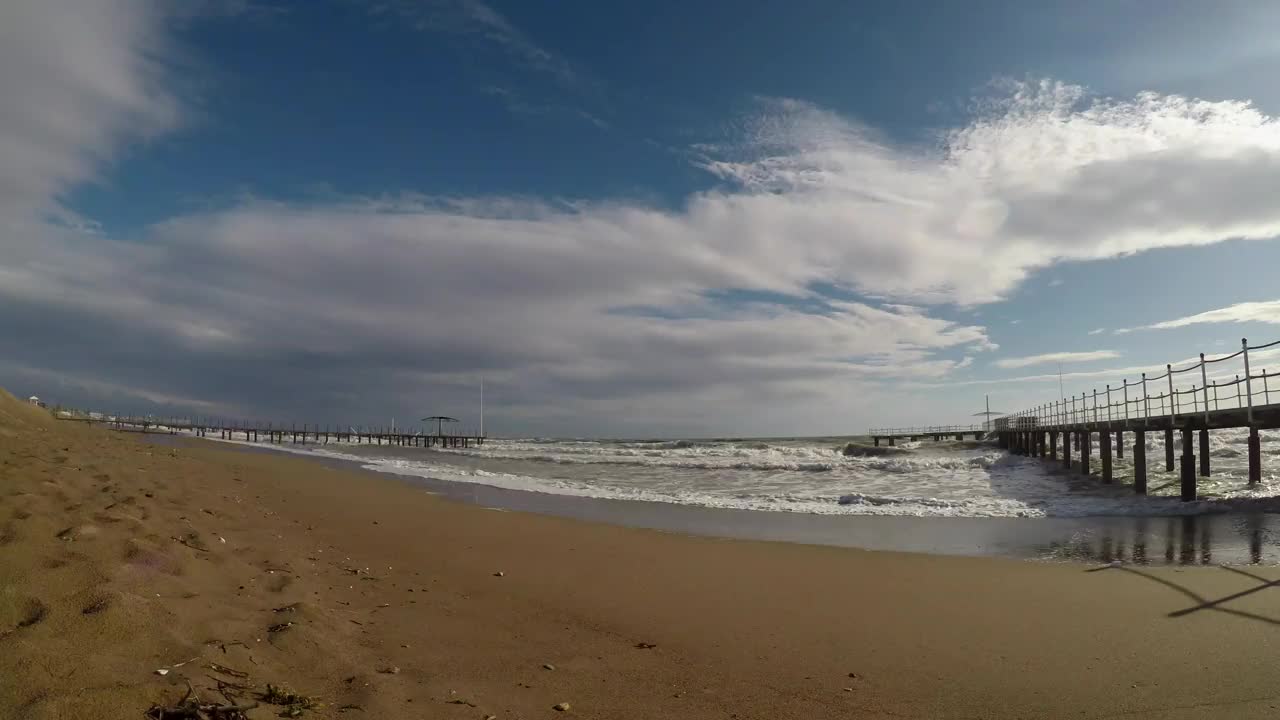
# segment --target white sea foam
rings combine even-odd
[[[360,445],[258,446],[352,462],[368,470],[451,482],[479,484],[513,490],[574,496],[752,510],[831,514],[939,517],[1065,517],[1099,515],[1164,515],[1224,511],[1280,493],[1280,478],[1266,474],[1263,485],[1250,489],[1245,480],[1243,431],[1216,431],[1211,441],[1214,476],[1199,479],[1203,502],[1183,503],[1177,499],[1176,473],[1163,473],[1163,438],[1148,434],[1151,497],[1135,496],[1127,483],[1133,448],[1116,461],[1117,484],[1109,486],[1042,460],[1008,455],[993,447],[959,443],[913,443],[898,446],[909,452],[869,457],[845,457],[843,439],[628,441],[521,439],[493,440],[478,448],[448,450]],[[1264,471],[1280,461],[1279,434],[1264,441]]]

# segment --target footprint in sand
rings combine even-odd
[[[37,598],[29,597],[10,604],[0,602],[0,639],[18,631],[38,624],[45,619],[48,613],[48,606]]]
[[[171,555],[159,548],[137,539],[131,539],[126,542],[122,555],[125,562],[128,566],[144,570],[158,572],[174,576],[182,576],[185,572],[185,562]]]
[[[68,527],[58,532],[55,536],[59,539],[68,542],[95,537],[101,532],[95,525],[88,524],[83,525]]]
[[[81,607],[81,614],[87,616],[96,615],[105,611],[111,607],[114,601],[114,597],[110,593],[97,589],[89,591],[79,598]]]

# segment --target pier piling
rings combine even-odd
[[[1103,482],[1109,484],[1113,482],[1112,453],[1112,434],[1108,431],[1100,432],[1100,451],[1102,466],[1102,476]]]
[[[1254,485],[1259,484],[1261,480],[1260,447],[1260,439],[1257,426],[1254,426],[1249,428],[1248,447],[1248,470],[1249,484]]]
[[[1089,475],[1090,471],[1091,439],[1091,433],[1087,430],[1079,432],[1080,450],[1081,450],[1080,461],[1081,474],[1085,475]]]
[[[1210,477],[1210,461],[1209,438],[1209,433],[1208,429],[1201,429],[1199,432],[1199,445],[1200,459],[1199,474],[1203,477]]]
[[[1193,501],[1197,499],[1197,483],[1195,471],[1195,459],[1193,437],[1193,431],[1185,427],[1182,432],[1183,453],[1181,457],[1181,500],[1186,501]]]
[[[1147,491],[1147,477],[1145,431],[1139,430],[1134,433],[1133,463],[1134,467],[1134,488],[1136,493],[1145,495]]]

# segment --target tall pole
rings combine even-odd
[[[484,387],[483,376],[480,379],[480,437],[484,437]]]
[[[1060,398],[1065,402],[1065,393],[1063,388],[1062,373],[1062,364],[1063,363],[1059,362],[1059,372]]]

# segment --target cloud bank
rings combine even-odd
[[[1116,334],[1124,334],[1140,330],[1152,330],[1175,329],[1200,324],[1259,322],[1273,324],[1280,324],[1280,299],[1270,301],[1246,302],[1135,328],[1116,329]]]
[[[1280,181],[1280,125],[1247,104],[1145,94],[1129,100],[1093,100],[1080,88],[1051,82],[1007,85],[964,126],[943,131],[927,146],[894,145],[852,120],[799,100],[768,99],[729,136],[697,149],[710,186],[673,208],[618,201],[559,202],[505,198],[433,198],[401,193],[301,205],[251,200],[223,210],[169,218],[128,239],[82,232],[62,200],[69,188],[97,177],[127,147],[175,127],[182,117],[161,64],[171,40],[161,10],[147,3],[102,1],[73,13],[44,1],[7,4],[0,11],[0,96],[15,99],[0,108],[0,215],[5,261],[0,269],[0,332],[25,339],[0,368],[7,378],[58,377],[82,387],[114,388],[112,400],[146,392],[174,403],[215,403],[231,412],[368,414],[417,408],[456,412],[483,373],[496,409],[511,425],[568,432],[765,431],[794,420],[808,429],[856,429],[874,408],[878,382],[943,378],[994,345],[983,327],[945,319],[945,305],[971,306],[1001,300],[1034,271],[1067,259],[1089,259],[1280,232],[1280,208],[1265,190]],[[464,16],[531,61],[541,57],[528,40],[475,12]],[[1048,355],[999,361],[1033,364]]]
[[[1013,369],[1042,364],[1061,363],[1076,363],[1119,358],[1121,353],[1110,350],[1098,350],[1083,352],[1065,352],[1049,353],[1031,356],[1004,358],[998,360],[993,363],[994,366],[1003,369]]]

